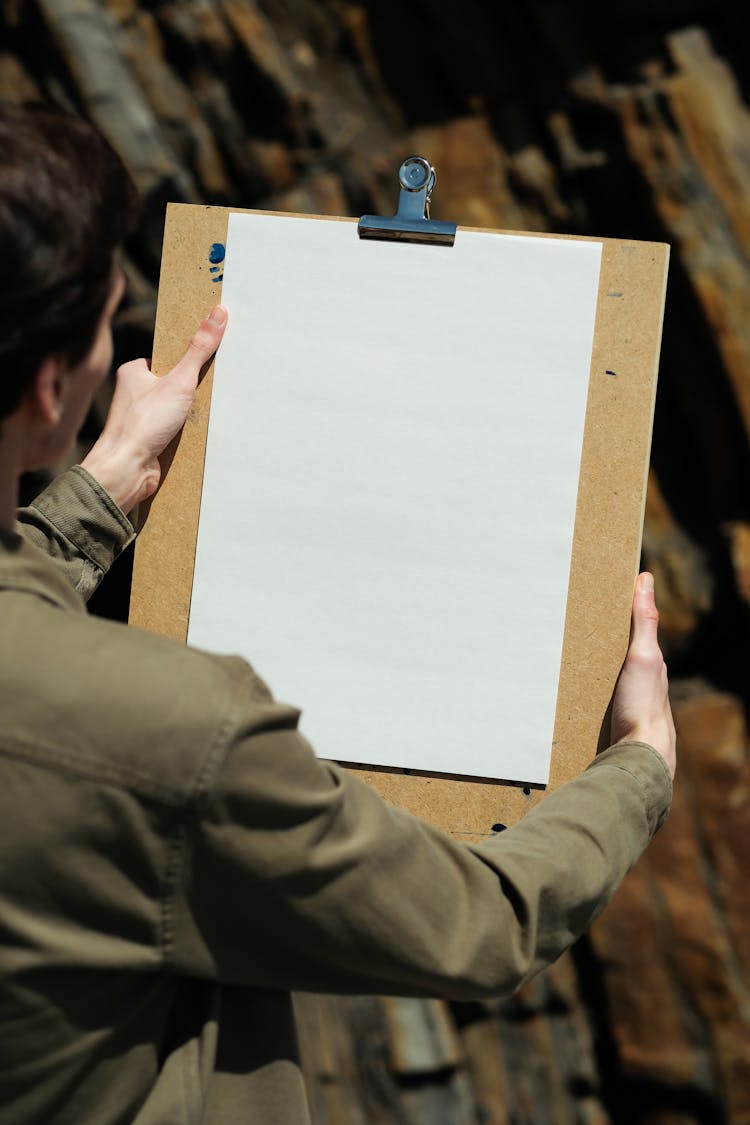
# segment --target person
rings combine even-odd
[[[228,314],[219,305],[201,322],[176,368],[159,380],[141,358],[119,368],[107,422],[84,460],[60,476],[28,508],[16,511],[22,473],[56,463],[71,442],[112,362],[111,321],[124,287],[117,251],[133,220],[134,195],[120,161],[93,127],[53,107],[0,108],[0,223],[4,260],[0,331],[0,1025],[0,1115],[5,1124],[301,1123],[309,1119],[295,1045],[292,990],[476,999],[510,993],[562,953],[602,909],[667,815],[675,763],[675,736],[650,574],[636,581],[630,645],[613,701],[611,745],[574,781],[549,794],[514,827],[481,845],[463,844],[385,802],[350,772],[318,758],[297,729],[298,711],[276,701],[252,667],[237,657],[212,655],[85,612],[85,600],[135,533],[126,513],[158,488],[159,455],[186,419],[201,370],[220,344]]]

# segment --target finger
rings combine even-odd
[[[634,595],[632,617],[632,644],[644,648],[658,648],[658,642],[657,637],[659,616],[654,597],[654,582],[653,577],[648,571],[640,574],[637,581]]]
[[[210,312],[193,335],[183,356],[170,374],[177,379],[197,383],[201,368],[209,361],[217,349],[223,336],[227,321],[227,311],[223,306],[217,305]]]
[[[140,386],[145,382],[150,382],[153,378],[151,373],[149,361],[144,358],[133,359],[119,366],[116,372],[116,377],[118,385],[124,385],[131,388]]]

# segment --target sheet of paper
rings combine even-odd
[[[324,759],[535,783],[548,781],[601,253],[601,243],[459,231],[454,248],[359,240],[355,224],[292,217],[233,214],[230,218],[222,299],[230,322],[216,362],[188,639],[194,646],[246,655],[278,699],[301,707],[301,729]]]

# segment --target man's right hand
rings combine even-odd
[[[657,630],[659,617],[654,598],[654,583],[652,574],[645,572],[638,576],[633,601],[631,638],[625,661],[614,693],[611,723],[611,743],[623,741],[637,741],[649,744],[661,755],[673,778],[676,766],[676,733],[669,700],[667,671],[657,637]]]
[[[192,337],[183,356],[173,369],[162,377],[154,376],[146,359],[137,359],[124,364],[118,370],[115,390],[102,432],[81,464],[96,479],[126,514],[138,503],[154,494],[161,480],[160,455],[185,422],[192,404],[202,368],[211,358],[222,340],[227,321],[227,311],[218,304],[209,312]]]

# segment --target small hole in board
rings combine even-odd
[[[524,787],[522,791],[525,796],[530,796],[531,794],[531,788],[529,787]]]
[[[505,830],[507,826],[501,823],[497,823],[492,825],[491,831],[494,833],[499,833]]]

